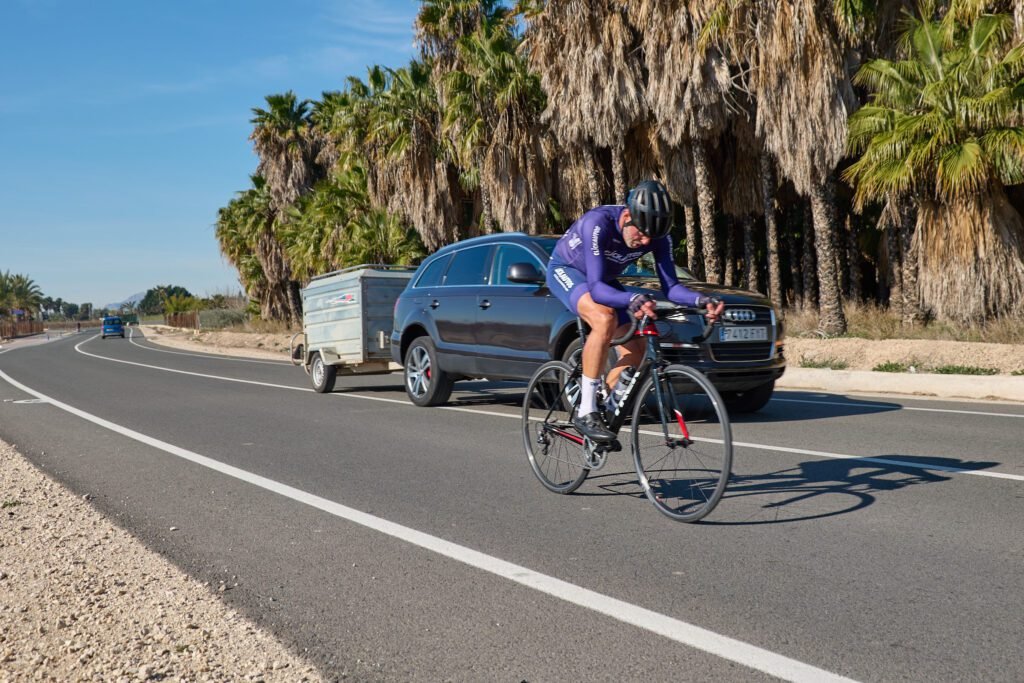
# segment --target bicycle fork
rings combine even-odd
[[[654,374],[654,383],[662,430],[666,447],[673,448],[681,445],[684,449],[693,443],[684,416],[678,406],[678,400],[670,380],[664,380],[665,386],[663,390],[662,385],[663,378],[656,368]],[[676,439],[670,436],[668,426],[674,418],[679,427],[682,435],[682,439]],[[673,415],[666,414],[668,407],[664,391],[671,400],[671,408]]]

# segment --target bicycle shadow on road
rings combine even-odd
[[[880,496],[913,486],[949,481],[956,471],[977,471],[991,468],[999,463],[983,461],[963,461],[955,458],[892,455],[867,458],[832,460],[809,460],[792,467],[765,473],[734,473],[716,512],[701,523],[725,525],[750,525],[788,523],[820,519],[859,511],[875,503]]]
[[[901,410],[903,406],[897,403],[889,403],[882,399],[859,399],[840,394],[809,391],[775,391],[769,405],[754,413],[730,413],[730,418],[733,422],[747,424],[804,421],[842,417],[867,415]]]

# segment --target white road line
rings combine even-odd
[[[267,364],[281,366],[291,365],[290,361],[276,361],[234,357],[222,354],[208,354],[174,351],[159,348],[145,347],[134,340],[134,330],[129,332],[128,341],[133,345],[139,348],[149,351],[210,359],[210,358],[235,362],[243,362],[257,364]],[[147,339],[145,335],[139,334],[143,339]]]
[[[900,410],[926,412],[946,413],[1017,418],[1024,418],[1024,414],[1002,413],[965,410],[943,409],[927,408],[897,404]],[[840,406],[854,408],[883,408],[892,409],[892,404],[878,403],[858,403],[831,401],[819,401],[813,400],[780,398],[772,397],[772,401]]]
[[[923,470],[932,470],[990,478],[1018,481],[1024,481],[1024,475],[1020,475],[982,470],[974,470],[938,465],[907,462],[898,460],[813,450],[734,441],[733,446],[776,452],[846,460],[856,460]],[[99,359],[174,373],[247,384],[311,393],[313,389],[257,381],[232,378],[167,368],[91,354],[80,349],[83,342],[75,346],[75,350],[85,355]],[[521,420],[521,415],[454,406],[442,406],[433,409],[462,412]],[[350,393],[331,393],[336,397],[384,402],[410,407],[410,403],[404,400]]]
[[[77,352],[86,356],[107,361],[173,373],[239,383],[264,386],[294,391],[309,392],[314,390],[307,388],[250,380],[239,379],[189,371],[180,370],[119,359],[102,356],[85,351],[79,348],[89,340],[85,340],[74,347]]]
[[[812,683],[831,681],[848,682],[853,680],[750,644],[556,578],[349,507],[140,433],[68,405],[27,387],[0,371],[0,377],[18,389],[92,423],[162,451],[293,500],[535,590],[662,636],[676,642],[785,680]]]

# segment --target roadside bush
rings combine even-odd
[[[980,375],[995,375],[999,373],[997,369],[972,366],[950,365],[945,365],[934,368],[933,372],[940,374]]]
[[[839,370],[848,369],[849,363],[841,359],[830,357],[820,359],[813,357],[804,357],[800,359],[799,366],[803,368],[811,368],[822,369]]]
[[[1010,374],[1014,376],[1024,376],[1024,369],[1019,369],[1021,370],[1016,370],[1011,372]]]
[[[882,372],[893,372],[891,373],[907,372],[909,368],[907,364],[891,361],[876,365],[873,369],[873,371]]]

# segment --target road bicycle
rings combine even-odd
[[[639,336],[647,340],[644,357],[613,412],[601,411],[608,429],[618,436],[627,419],[631,422],[630,444],[637,476],[646,496],[660,512],[677,521],[696,522],[710,513],[721,499],[730,477],[732,458],[732,435],[728,414],[720,394],[702,372],[685,365],[671,364],[662,358],[658,328],[654,321],[645,316],[641,321],[634,319],[628,332],[612,341],[613,348]],[[548,490],[566,495],[575,491],[591,473],[605,466],[609,453],[623,450],[619,440],[597,444],[580,433],[571,421],[580,400],[581,364],[578,354],[571,362],[550,361],[540,366],[529,381],[523,404],[522,427],[525,450],[534,474]],[[698,344],[710,334],[713,324],[704,324],[703,334],[691,340]],[[696,315],[702,321],[701,313],[686,309],[674,309],[676,314]],[[585,330],[581,320],[577,322],[582,340]]]

